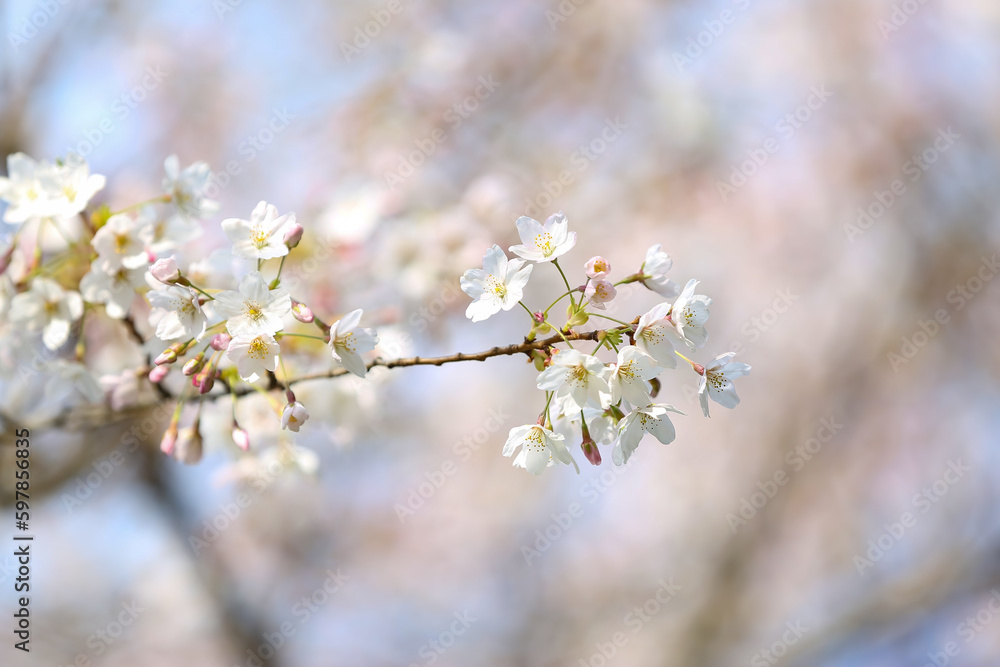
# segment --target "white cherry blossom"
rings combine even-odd
[[[92,197],[104,187],[106,180],[104,176],[90,173],[88,164],[82,157],[74,153],[69,153],[64,163],[55,167],[49,174],[53,181],[51,188],[51,215],[64,218],[75,216],[84,210]]]
[[[90,271],[81,279],[80,290],[84,300],[89,303],[104,304],[108,316],[117,319],[122,319],[126,316],[136,294],[136,288],[145,285],[145,268],[129,269],[122,266],[110,271],[105,269],[100,258],[92,262]]]
[[[515,223],[522,243],[510,247],[509,251],[529,261],[542,262],[551,261],[563,255],[576,245],[576,232],[568,232],[568,221],[561,211],[548,218],[544,224],[526,216],[519,217]]]
[[[502,310],[507,311],[513,308],[523,297],[523,290],[529,279],[532,267],[520,259],[509,260],[499,245],[493,245],[485,254],[483,260],[483,269],[471,269],[466,271],[460,281],[461,289],[474,300],[466,309],[466,316],[474,322],[482,321]]]
[[[27,155],[19,152],[7,156],[8,177],[0,177],[0,198],[8,203],[3,220],[8,223],[19,224],[29,219],[51,215],[48,207],[49,199],[39,178],[39,165]]]
[[[269,334],[262,333],[258,334],[234,337],[226,352],[226,357],[235,363],[241,379],[248,382],[255,382],[269,371],[273,372],[276,366],[280,348],[274,337]]]
[[[300,428],[309,419],[309,414],[303,404],[297,401],[287,403],[283,410],[281,418],[281,425],[283,429],[287,429],[295,432],[299,432]]]
[[[672,412],[680,414],[685,414],[671,405],[659,404],[634,409],[626,415],[619,424],[619,441],[613,449],[612,458],[615,465],[625,465],[646,433],[650,433],[663,444],[668,444],[674,440],[676,435],[675,429],[667,413]]]
[[[660,243],[650,247],[647,251],[640,273],[649,276],[641,281],[648,288],[667,298],[675,297],[681,292],[679,284],[665,276],[666,272],[672,267],[672,260],[667,252],[663,252]]]
[[[580,411],[587,406],[598,408],[605,408],[611,403],[611,390],[608,383],[609,371],[603,363],[596,357],[571,349],[562,351],[552,357],[551,365],[540,373],[537,378],[537,387],[542,390],[555,392],[554,399],[564,412]]]
[[[149,318],[150,324],[155,327],[156,338],[166,341],[182,338],[200,338],[205,331],[207,320],[200,304],[199,295],[186,287],[174,285],[152,290],[147,293],[147,298],[152,308]]]
[[[218,204],[206,196],[206,191],[211,181],[212,174],[210,166],[205,161],[198,161],[181,170],[177,155],[172,155],[166,158],[164,165],[166,176],[163,181],[163,189],[170,195],[171,201],[182,215],[191,218],[204,218],[218,211]]]
[[[601,279],[592,279],[588,281],[585,290],[584,295],[589,301],[589,305],[596,309],[605,310],[606,308],[605,304],[616,297],[617,291],[613,284],[609,281]]]
[[[708,365],[704,367],[699,390],[700,403],[705,417],[709,416],[708,397],[723,406],[731,409],[736,407],[740,401],[732,381],[734,378],[750,374],[751,366],[744,363],[731,361],[735,354],[734,352],[727,352],[717,357]]]
[[[91,175],[87,163],[78,155],[70,153],[63,165],[55,165],[44,161],[37,162],[23,153],[15,153],[7,157],[8,177],[0,177],[0,199],[7,201],[9,205],[4,215],[4,221],[13,224],[19,224],[34,218],[59,217],[70,217],[82,211],[94,194],[105,185],[105,177],[98,175]]]
[[[673,326],[672,333],[692,350],[703,347],[707,341],[708,335],[704,325],[709,316],[708,308],[713,300],[707,296],[694,294],[694,290],[699,281],[691,278],[673,305],[669,316]]]
[[[148,243],[151,238],[151,231],[148,225],[124,214],[117,214],[110,217],[104,226],[95,233],[92,244],[106,270],[111,271],[122,267],[133,269],[147,266],[149,262]]]
[[[370,328],[358,328],[363,312],[360,308],[347,314],[333,325],[330,332],[330,344],[334,361],[340,366],[360,377],[364,377],[367,371],[366,365],[362,355],[373,350],[378,342],[378,338],[375,330]]]
[[[668,318],[672,305],[668,303],[663,303],[656,306],[640,317],[636,330],[633,335],[635,346],[650,356],[662,367],[671,369],[676,368],[676,357],[673,344],[669,335],[673,333],[673,326]]]
[[[168,211],[150,205],[141,208],[136,217],[137,224],[146,228],[148,248],[154,255],[160,255],[176,249],[182,245],[201,236],[204,230],[200,222],[173,211]]]
[[[539,425],[525,425],[512,428],[503,449],[503,456],[510,457],[520,448],[518,453],[513,462],[514,466],[524,468],[531,474],[539,475],[549,466],[557,461],[567,464],[571,464],[579,471],[577,464],[566,447],[563,436]]]
[[[254,209],[249,220],[232,218],[223,220],[222,227],[233,246],[233,253],[237,256],[248,259],[271,259],[287,255],[289,250],[283,239],[288,227],[295,223],[295,213],[289,213],[279,216],[276,207],[261,200]]]
[[[267,282],[259,272],[254,271],[244,276],[240,283],[238,291],[227,291],[217,294],[213,303],[217,313],[222,317],[227,319],[227,331],[234,337],[242,335],[255,335],[260,333],[273,334],[283,329],[283,318],[291,312],[291,300],[287,291],[281,288],[269,290]]]
[[[626,346],[619,349],[617,363],[612,366],[609,382],[612,396],[610,402],[615,403],[622,399],[634,406],[644,406],[650,403],[650,392],[649,381],[658,376],[661,369],[651,357],[634,346]]]
[[[78,292],[65,290],[52,279],[40,277],[33,280],[28,291],[18,294],[12,298],[8,315],[11,322],[21,324],[32,330],[43,330],[42,341],[49,350],[56,350],[68,340],[72,325],[83,315],[83,300]]]

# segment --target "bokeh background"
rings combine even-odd
[[[644,442],[628,469],[561,467],[534,479],[499,455],[508,429],[534,420],[544,401],[523,358],[376,373],[366,382],[343,379],[315,383],[299,392],[313,418],[290,444],[263,400],[245,399],[237,410],[255,443],[246,457],[227,440],[228,401],[205,413],[206,458],[187,468],[157,452],[162,409],[74,410],[7,370],[2,384],[4,541],[11,531],[11,429],[32,427],[35,546],[31,655],[15,651],[7,628],[0,649],[4,665],[550,665],[1000,665],[1000,356],[995,254],[1000,243],[1000,5],[990,0],[860,0],[353,2],[178,1],[122,2],[4,1],[0,15],[0,155],[20,151],[48,160],[76,149],[110,182],[98,199],[121,206],[158,194],[166,155],[212,164],[222,217],[244,217],[261,198],[298,215],[307,239],[293,254],[296,292],[328,316],[361,306],[382,334],[384,356],[475,351],[521,339],[526,322],[516,310],[473,327],[457,279],[491,244],[515,244],[514,218],[564,210],[581,240],[564,264],[579,276],[590,255],[607,256],[620,278],[637,269],[647,246],[661,242],[674,259],[674,279],[699,278],[714,302],[702,362],[732,348],[754,371],[738,383],[742,405],[701,417],[693,373],[667,372],[661,397],[685,411],[673,445]],[[113,322],[96,333],[109,350],[93,362],[109,374],[141,362]],[[216,219],[185,257],[227,268]],[[612,311],[630,320],[658,300],[640,287],[624,291]],[[559,287],[558,276],[538,268],[526,297],[531,305],[546,305]],[[13,557],[0,555],[1,615],[13,609]],[[288,359],[299,370],[318,363],[314,347]]]

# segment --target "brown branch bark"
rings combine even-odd
[[[574,332],[563,335],[556,335],[546,339],[495,347],[478,353],[458,353],[450,355],[434,357],[415,357],[386,360],[377,358],[365,365],[368,370],[377,367],[393,368],[430,365],[435,366],[466,361],[484,361],[490,358],[501,356],[511,356],[523,353],[529,356],[532,351],[554,346],[558,343],[587,340],[596,341],[602,330],[581,333]],[[332,378],[344,375],[350,372],[342,368],[329,371],[300,376],[289,381],[289,385],[311,380]],[[249,387],[241,387],[235,391],[237,396],[245,395],[255,390]],[[271,373],[271,382],[268,389],[276,389],[281,385]]]

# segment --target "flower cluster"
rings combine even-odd
[[[685,347],[692,352],[705,346],[708,336],[705,326],[712,300],[696,292],[698,281],[691,279],[683,289],[666,275],[673,263],[660,245],[651,246],[637,272],[611,283],[612,264],[604,257],[594,256],[583,265],[588,282],[573,288],[557,260],[576,246],[576,234],[569,231],[567,218],[560,211],[542,223],[524,216],[515,221],[521,243],[508,249],[521,259],[510,259],[496,244],[485,253],[482,269],[469,269],[461,279],[462,290],[473,299],[466,312],[471,321],[479,321],[520,304],[532,319],[528,340],[553,331],[557,334],[529,352],[539,372],[535,386],[545,394],[545,405],[536,423],[511,429],[502,455],[514,457],[514,464],[536,475],[557,462],[577,466],[566,442],[578,441],[585,458],[596,466],[602,461],[599,445],[610,446],[615,465],[626,464],[647,432],[664,444],[674,441],[676,433],[669,414],[684,414],[671,405],[656,402],[661,372],[676,368],[679,356],[700,376],[699,398],[705,416],[709,416],[709,398],[730,409],[739,403],[732,380],[751,371],[748,364],[732,361],[733,353],[722,354],[706,366],[693,361],[675,348]],[[639,283],[668,299],[629,323],[604,314],[623,284]],[[544,310],[534,311],[522,301],[534,263],[552,263],[562,278],[567,290]],[[562,326],[551,322],[550,311],[566,297],[570,302]],[[578,330],[595,317],[614,323],[611,328],[581,334]],[[589,353],[575,347],[588,339],[597,343]],[[603,348],[614,353],[615,358],[606,362],[597,357]]]
[[[285,257],[299,244],[304,231],[293,213],[280,214],[274,206],[260,201],[247,218],[222,219],[221,229],[231,246],[227,254],[246,263],[236,289],[217,289],[194,280],[203,273],[203,258],[181,269],[179,248],[204,232],[202,220],[219,210],[207,194],[212,170],[202,161],[182,169],[176,156],[167,157],[161,195],[114,212],[104,204],[88,215],[83,211],[106,182],[103,176],[89,174],[89,166],[75,154],[57,164],[39,163],[20,153],[8,157],[9,177],[0,179],[0,198],[8,203],[3,220],[17,227],[0,265],[10,297],[0,301],[10,321],[30,332],[40,332],[43,345],[57,357],[48,367],[62,377],[72,377],[88,400],[106,400],[116,410],[136,403],[142,377],[178,402],[160,446],[163,451],[189,463],[201,458],[200,401],[226,393],[236,396],[238,383],[266,383],[265,391],[284,385],[287,404],[274,406],[282,428],[297,433],[310,415],[296,398],[281,367],[282,339],[287,336],[316,339],[326,343],[331,366],[364,378],[368,369],[366,356],[379,342],[374,330],[361,327],[362,310],[353,310],[329,326],[279,284]],[[137,342],[156,356],[145,369],[126,370],[95,381],[87,369],[83,320],[102,313],[113,320],[125,320]],[[46,259],[43,244],[47,230],[56,230],[63,240],[62,251]],[[233,410],[233,443],[245,451],[250,445],[250,434],[237,423]],[[188,426],[180,427],[184,406],[195,405],[195,415]],[[286,330],[296,322],[320,329],[314,334]],[[147,320],[151,336],[141,336],[139,319]],[[172,375],[184,379],[179,388],[169,389]],[[71,346],[72,361],[60,355]]]
[[[660,374],[684,360],[700,377],[701,405],[707,417],[709,398],[730,409],[739,402],[732,381],[751,369],[725,353],[703,366],[680,353],[705,347],[711,299],[696,292],[699,281],[689,280],[683,289],[666,275],[673,262],[658,244],[650,248],[637,271],[614,282],[610,261],[597,255],[583,264],[586,282],[572,287],[560,263],[576,245],[578,237],[561,211],[542,223],[525,216],[515,221],[520,243],[509,248],[512,259],[496,244],[485,252],[482,268],[469,269],[460,279],[461,289],[472,298],[465,315],[476,323],[520,305],[531,323],[524,343],[473,355],[387,360],[372,357],[379,340],[375,330],[362,326],[363,310],[351,310],[328,324],[281,284],[286,259],[305,234],[295,216],[261,200],[246,218],[223,218],[215,236],[226,241],[223,272],[201,246],[193,262],[185,249],[206,230],[204,222],[220,208],[208,195],[211,171],[204,161],[182,168],[176,155],[166,159],[161,193],[142,202],[113,211],[109,204],[90,205],[106,181],[75,154],[55,163],[37,162],[20,153],[8,157],[8,177],[0,179],[0,198],[8,204],[2,218],[14,228],[0,255],[0,315],[22,336],[36,336],[46,350],[45,365],[51,379],[45,390],[55,395],[69,383],[85,401],[104,401],[116,411],[136,404],[143,391],[177,402],[161,442],[161,451],[189,464],[202,458],[201,407],[206,400],[232,396],[232,444],[246,452],[254,437],[237,421],[236,398],[257,389],[272,405],[271,419],[287,432],[300,432],[310,414],[294,393],[284,362],[295,338],[324,351],[329,369],[311,378],[350,374],[364,379],[374,364],[390,367],[448,363],[525,352],[534,363],[545,403],[536,423],[511,429],[502,453],[535,475],[557,462],[576,465],[569,443],[578,443],[588,462],[601,464],[601,447],[611,447],[615,464],[626,464],[647,432],[666,445],[676,437],[670,415],[681,411],[657,400]],[[109,326],[122,327],[148,358],[142,367],[120,369],[96,379],[90,371],[89,346]],[[621,287],[638,282],[667,300],[628,323],[610,316]],[[544,311],[525,306],[525,289],[538,263],[553,266],[566,288]],[[549,313],[568,298],[565,322],[554,323]],[[607,329],[584,330],[593,317],[610,323]],[[596,342],[590,351],[577,347]]]

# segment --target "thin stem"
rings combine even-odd
[[[205,291],[196,285],[192,283],[189,286],[208,298],[210,300],[215,300],[215,297]]]
[[[563,340],[569,347],[575,349],[570,340],[561,330],[555,327],[552,327],[556,332]]]
[[[127,206],[115,212],[113,212],[109,215],[115,215],[127,212],[146,205],[156,203],[166,203],[172,200],[171,199],[170,195],[165,194]]]
[[[652,277],[650,274],[646,274],[641,271],[640,272],[629,276],[621,280],[614,283],[614,286],[618,286],[624,284],[628,284],[648,279]]]
[[[575,299],[572,294],[574,290],[570,285],[566,276],[563,270],[559,264],[557,259],[553,259],[552,264],[556,267],[560,274],[563,280],[566,287],[570,294],[571,302],[575,307],[576,304]]]
[[[542,414],[546,422],[550,421],[549,420],[549,409],[552,399],[554,395],[554,392],[546,391],[547,400]]]
[[[280,278],[285,261],[287,257],[287,254],[282,256],[279,265],[276,276],[270,284],[270,289],[274,289],[278,286],[280,282]]]
[[[692,367],[693,368],[698,365],[697,363],[693,361],[683,354],[679,352],[675,349],[674,352],[680,357],[689,363]]]
[[[286,336],[291,336],[296,337],[313,339],[321,341],[325,343],[328,342],[328,339],[323,337],[306,334],[295,333],[287,332],[281,332],[274,335],[279,339]]]
[[[593,312],[586,313],[591,316],[595,316],[615,322],[629,328],[631,330],[634,326],[630,323],[625,322],[608,316]]]
[[[282,373],[282,378],[285,384],[286,392],[290,391],[289,380],[289,376],[285,367],[284,362],[283,355],[278,354],[278,358]]]
[[[532,320],[534,322],[535,317],[533,312],[522,302],[524,301],[519,301],[518,303],[520,304],[529,315],[529,316]]]

